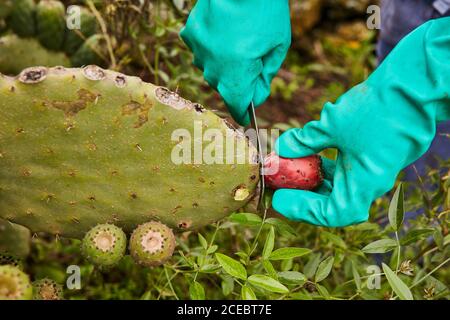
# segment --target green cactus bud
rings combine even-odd
[[[0,219],[0,253],[12,255],[16,257],[25,257],[29,255],[30,249],[30,244],[31,236],[30,231],[26,228],[22,226]]]
[[[33,37],[36,33],[36,28],[35,17],[36,5],[34,0],[14,0],[8,23],[16,34],[22,37]]]
[[[106,49],[106,41],[103,35],[95,34],[88,38],[75,53],[71,56],[71,60],[72,66],[79,67],[92,64],[95,65],[105,66],[107,54]]]
[[[87,233],[82,241],[82,251],[85,258],[95,265],[106,267],[112,266],[118,263],[124,255],[126,248],[126,236],[122,229],[112,224],[102,224],[94,227]]]
[[[57,51],[61,49],[64,41],[66,25],[65,18],[65,8],[63,3],[55,0],[41,0],[38,4],[36,10],[37,36],[38,40],[48,49]]]
[[[33,300],[64,300],[63,293],[63,286],[51,279],[45,278],[32,282],[33,292]]]
[[[12,34],[10,35],[6,35],[0,38],[0,73],[16,75],[24,69],[35,65],[46,66],[70,66],[70,60],[62,53],[52,52],[46,49],[36,40],[31,38],[29,39],[20,38],[17,36]]]
[[[26,226],[33,232],[42,231],[62,236],[80,238],[95,225],[109,222],[121,227],[125,232],[131,232],[137,225],[150,220],[157,220],[175,229],[186,230],[204,226],[223,218],[245,206],[255,192],[259,176],[258,163],[249,160],[257,158],[257,152],[242,133],[229,127],[225,121],[199,105],[186,100],[164,88],[145,83],[141,79],[91,66],[82,69],[48,68],[38,67],[26,69],[17,77],[0,76],[0,218]],[[194,156],[205,156],[212,145],[226,150],[227,145],[234,145],[237,152],[216,153],[214,163],[194,162]],[[246,188],[250,194],[243,202],[235,199],[236,188]],[[203,131],[216,134],[215,143],[201,137]]]
[[[28,300],[32,299],[33,293],[32,287],[29,279],[28,275],[23,272],[18,268],[11,265],[0,266],[0,300]]]
[[[131,235],[129,247],[131,255],[136,262],[141,265],[150,267],[164,264],[172,255],[176,244],[174,235],[171,229],[159,222],[151,221],[137,227]]]
[[[64,44],[64,51],[69,54],[74,54],[82,45],[89,38],[96,33],[97,23],[94,15],[87,9],[83,7],[80,7],[80,29],[76,30],[67,30],[66,34],[66,38]],[[96,64],[92,62],[89,62],[84,65],[91,64]]]

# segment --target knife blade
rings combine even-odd
[[[262,149],[262,144],[260,135],[253,100],[249,106],[248,111],[249,111],[251,127],[255,130],[256,140],[256,146],[258,154],[258,162],[260,175],[259,186],[260,188],[259,193],[258,206],[258,210],[265,211],[264,204],[265,185],[264,178],[264,159]]]

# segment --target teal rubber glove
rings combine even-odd
[[[220,93],[234,119],[241,125],[247,125],[250,120],[248,113],[248,107],[252,100],[257,107],[266,100],[270,93],[270,84],[285,58],[291,39],[290,18],[288,0],[198,0],[187,21],[186,25],[181,32],[181,37],[194,53],[194,64],[203,70],[205,80]]]
[[[450,118],[450,18],[442,18],[429,22],[415,30],[403,40],[398,45],[373,74],[363,83],[355,87],[338,99],[335,104],[329,103],[324,106],[320,120],[307,123],[303,129],[292,129],[283,134],[276,143],[276,151],[280,156],[290,158],[302,157],[317,153],[327,148],[338,148],[337,162],[325,161],[325,186],[316,192],[282,189],[275,192],[273,199],[273,208],[290,219],[328,227],[342,227],[367,221],[371,202],[393,188],[398,173],[425,153],[434,138],[437,122]]]

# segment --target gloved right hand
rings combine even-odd
[[[399,172],[424,154],[429,147],[436,133],[436,123],[450,119],[450,18],[442,18],[427,22],[403,39],[384,61],[366,81],[347,92],[334,103],[327,103],[322,112],[320,120],[310,122],[301,129],[292,129],[283,134],[276,143],[276,150],[279,155],[286,158],[294,158],[305,157],[319,152],[327,148],[337,148],[339,152],[334,167],[330,161],[325,162],[324,172],[326,185],[315,192],[290,189],[280,189],[275,192],[272,203],[274,209],[290,219],[328,227],[343,227],[368,220],[370,206],[373,201],[391,189]]]
[[[194,64],[203,70],[205,80],[220,93],[234,119],[241,125],[247,125],[250,120],[248,113],[248,106],[252,100],[257,107],[269,97],[271,81],[278,71],[286,55],[291,39],[290,18],[288,0],[198,0],[189,17],[187,22],[180,35],[194,53]]]

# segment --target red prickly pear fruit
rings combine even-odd
[[[271,189],[291,189],[312,190],[319,186],[323,181],[323,177],[321,164],[322,164],[320,156],[316,155],[300,158],[291,159],[281,157],[272,152],[265,158],[264,165],[264,177],[266,185]]]

